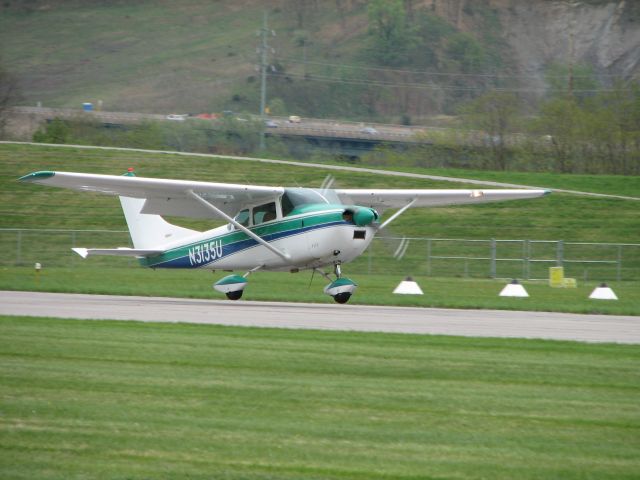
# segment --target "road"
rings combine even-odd
[[[0,291],[0,315],[46,316],[51,317],[104,320],[133,320],[147,322],[171,322],[280,328],[446,335],[478,337],[529,338],[591,342],[610,342],[640,345],[640,317],[629,316],[587,315],[541,312],[439,309],[350,305],[242,301],[238,302],[173,298]]]

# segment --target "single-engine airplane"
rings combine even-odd
[[[338,303],[346,303],[358,285],[342,274],[340,265],[352,261],[364,252],[376,234],[411,207],[427,207],[458,204],[474,204],[496,201],[534,198],[550,193],[544,190],[488,189],[483,190],[373,189],[320,189],[246,185],[137,177],[130,168],[127,174],[119,176],[66,172],[38,171],[19,178],[26,182],[119,196],[134,248],[72,248],[84,258],[95,255],[134,256],[144,266],[154,268],[194,268],[229,271],[245,271],[244,275],[227,275],[212,286],[234,301],[242,296],[249,274],[258,270],[287,271],[314,270],[331,282],[323,290]],[[162,215],[169,216],[224,219],[228,224],[203,232],[185,228],[167,222]],[[387,207],[398,210],[382,222],[381,215]],[[324,272],[326,267],[334,271]]]

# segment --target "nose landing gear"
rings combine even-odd
[[[357,284],[350,279],[341,275],[341,267],[339,262],[334,263],[334,275],[336,276],[336,280],[332,282],[324,288],[324,292],[332,297],[337,303],[342,304],[346,303],[357,288]],[[329,275],[322,271],[317,269],[324,277],[331,281]]]

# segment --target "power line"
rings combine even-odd
[[[311,61],[307,60],[306,63],[315,65],[352,69],[369,70],[399,73],[404,73],[419,74],[431,76],[475,77],[504,78],[538,78],[534,75],[516,74],[484,73],[469,73],[447,72],[437,72],[426,70],[420,70],[402,69],[387,67],[382,67],[348,64],[339,64],[327,62]],[[292,57],[282,57],[278,57],[295,64],[305,63],[305,62]],[[597,74],[596,76],[601,77],[624,78],[624,75],[612,74]],[[548,78],[566,78],[566,75],[544,75]],[[575,75],[574,73],[573,78],[591,78],[591,75]]]
[[[284,78],[287,77],[330,83],[341,83],[345,84],[387,87],[397,87],[436,90],[478,91],[491,90],[514,93],[545,92],[550,89],[544,87],[536,88],[513,88],[490,86],[466,86],[446,85],[419,83],[404,83],[382,80],[358,79],[348,79],[326,76],[309,74],[307,75],[292,73],[267,72],[268,76]],[[611,92],[618,91],[615,89],[584,89],[578,90],[574,89],[573,93],[588,93]]]

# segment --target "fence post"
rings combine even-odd
[[[21,251],[22,235],[22,231],[18,229],[17,236],[17,251],[16,264],[18,267],[21,263]]]
[[[530,270],[529,257],[529,248],[530,244],[528,239],[527,239],[523,241],[523,278],[528,280],[529,278],[530,273],[529,268]]]
[[[621,274],[622,254],[622,245],[618,244],[618,250],[616,272],[617,281],[620,282],[621,280]]]
[[[556,260],[557,266],[562,266],[563,264],[563,253],[564,247],[563,240],[559,240],[558,242],[557,240],[557,256]]]
[[[491,251],[490,272],[490,277],[492,278],[496,278],[496,241],[493,237],[491,240]]]
[[[76,233],[77,232],[73,231],[71,233],[71,248],[74,249],[72,248],[76,247]],[[74,267],[76,266],[76,255],[72,255],[71,258],[71,266]]]

